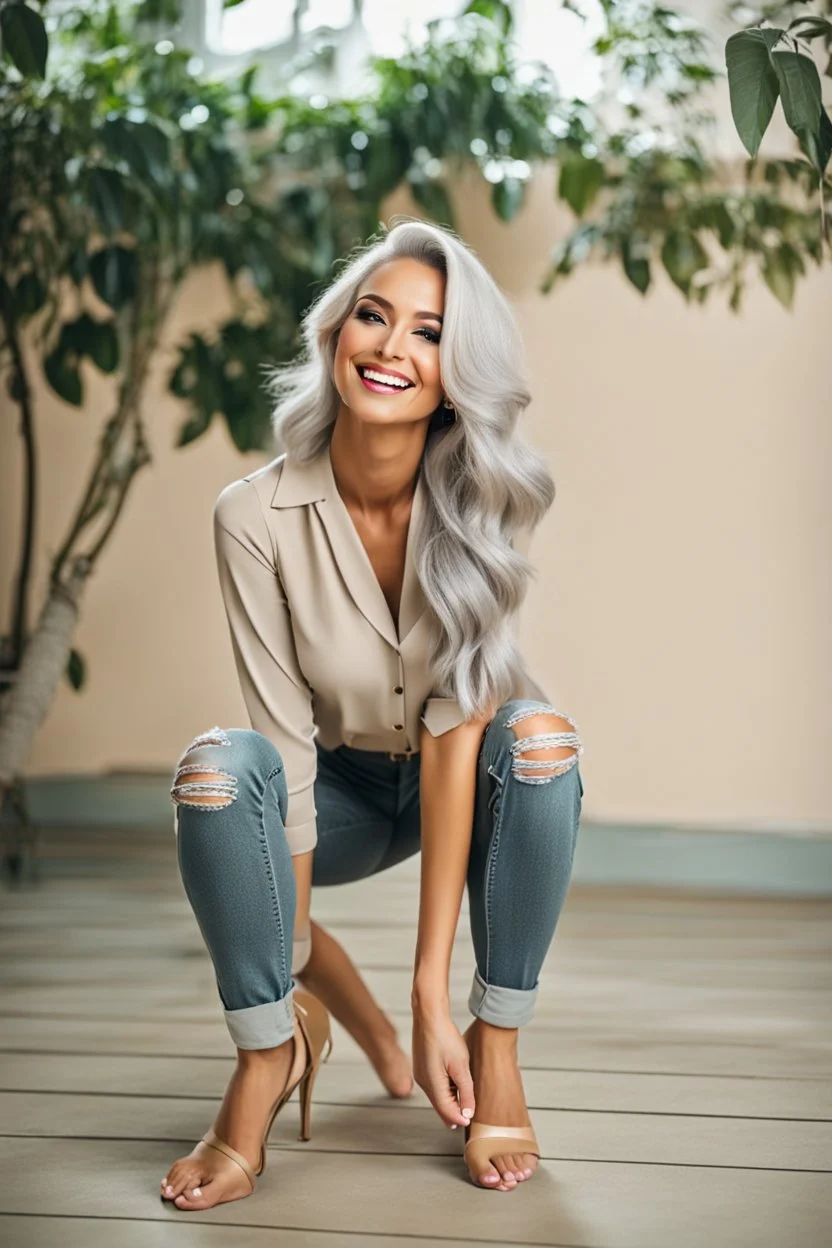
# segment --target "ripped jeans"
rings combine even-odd
[[[296,902],[295,879],[284,827],[288,798],[282,758],[272,743],[254,729],[214,729],[198,738],[180,757],[172,790],[179,867],[185,890],[213,963],[217,987],[232,1041],[241,1049],[275,1048],[293,1036],[293,974],[301,972],[310,950],[293,957]],[[467,877],[470,923],[476,962],[468,1004],[471,1014],[493,1025],[514,1029],[532,1020],[540,975],[569,886],[583,794],[577,758],[583,752],[574,721],[544,702],[514,699],[502,705],[484,733],[478,757],[475,808]],[[420,851],[419,753],[404,759],[345,746],[330,751],[317,744],[318,764],[315,791],[318,839],[314,850],[312,888],[322,886],[346,883],[375,874]],[[524,736],[523,720],[540,715],[537,732]]]

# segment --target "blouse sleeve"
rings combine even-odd
[[[251,725],[278,749],[284,765],[289,797],[285,830],[292,855],[312,850],[318,840],[313,786],[317,772],[316,728],[313,715],[311,690],[299,666],[286,597],[255,487],[243,478],[225,487],[214,506],[214,538],[220,586],[229,626],[236,666]]]

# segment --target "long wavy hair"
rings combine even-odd
[[[456,409],[456,422],[443,428],[433,414],[420,467],[428,489],[419,532],[414,534],[417,574],[436,627],[430,657],[434,695],[456,698],[467,719],[485,714],[517,694],[525,671],[517,640],[517,617],[535,568],[513,545],[521,529],[530,535],[554,501],[555,486],[542,457],[518,430],[519,417],[531,400],[524,373],[522,340],[511,306],[473,250],[451,230],[401,214],[340,261],[341,271],[304,314],[301,326],[302,349],[294,361],[269,369],[268,384],[276,403],[272,422],[278,454],[286,450],[301,463],[315,459],[327,446],[342,401],[333,381],[338,332],[353,308],[361,283],[382,263],[395,258],[414,258],[445,275],[445,303],[440,344],[440,371],[444,392]]]

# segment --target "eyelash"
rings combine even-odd
[[[426,340],[438,345],[440,341],[440,335],[424,326],[423,328],[415,332],[422,333],[427,336]],[[382,320],[379,314],[372,309],[368,308],[362,308],[356,313],[357,319],[367,320],[369,316],[375,316]]]

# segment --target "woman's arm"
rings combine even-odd
[[[421,868],[419,918],[412,993],[412,1005],[422,1011],[448,1008],[448,980],[452,946],[458,919],[469,859],[474,812],[477,761],[481,740],[490,719],[485,718],[466,722],[434,738],[423,724],[420,735]]]
[[[444,1122],[452,1128],[466,1124],[476,1110],[467,1046],[450,1016],[448,980],[452,948],[469,859],[474,811],[478,752],[489,718],[461,723],[435,737],[423,726],[420,736],[421,870],[419,920],[412,995],[414,1076]]]

